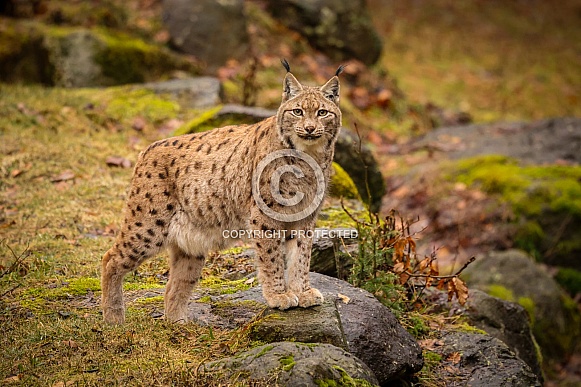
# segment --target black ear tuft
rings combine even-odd
[[[335,76],[339,76],[344,70],[347,65],[340,65],[336,71]]]
[[[287,60],[283,58],[282,60],[281,58],[281,62],[284,67],[287,71],[288,72],[292,71],[290,70],[290,66]]]

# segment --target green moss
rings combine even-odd
[[[333,207],[329,206],[322,209],[319,215],[316,225],[317,227],[326,228],[339,228],[343,227],[347,228],[351,228],[355,227],[355,223],[343,209],[339,207]],[[350,209],[348,209],[350,213],[354,215],[356,218],[361,219],[361,211],[357,211]]]
[[[152,280],[147,280],[149,281],[141,282],[125,282],[123,285],[123,289],[126,291],[144,290],[153,289],[158,289],[163,288],[166,286],[165,285],[158,282],[156,282]]]
[[[338,164],[335,162],[332,163],[334,172],[331,178],[330,188],[329,192],[331,196],[338,198],[355,199],[360,199],[358,191],[353,181],[346,171]]]
[[[488,294],[494,297],[500,298],[500,299],[513,302],[515,298],[513,292],[509,289],[501,285],[497,284],[493,284],[488,286],[487,291]]]
[[[186,60],[174,55],[165,48],[147,43],[141,39],[135,38],[129,35],[120,33],[112,34],[103,30],[95,31],[98,37],[104,44],[102,48],[95,54],[95,60],[101,67],[103,75],[113,80],[114,84],[139,83],[162,76],[169,69],[177,69],[195,71],[194,67]]]
[[[290,372],[296,363],[292,354],[280,358],[279,361],[282,367],[282,370],[286,372]]]
[[[429,351],[428,350],[423,353],[424,361],[425,366],[433,366],[439,364],[442,360],[443,359],[441,355],[435,352]]]
[[[274,346],[272,345],[265,345],[262,349],[255,357],[256,358],[258,358],[262,356],[274,348]]]
[[[108,88],[104,99],[108,101],[105,113],[108,117],[121,122],[140,116],[149,121],[158,122],[169,119],[176,116],[180,111],[180,107],[178,103],[169,99],[165,99],[146,89],[136,89],[132,87],[125,86],[125,87]]]
[[[529,297],[520,297],[517,299],[517,303],[523,307],[527,312],[531,320],[532,325],[534,325],[535,319],[535,304],[533,299]]]
[[[156,296],[139,299],[135,301],[137,304],[144,305],[152,304],[163,303],[164,300],[164,296],[162,295],[158,295],[160,296]]]
[[[489,194],[495,195],[501,201],[509,204],[517,216],[515,245],[538,257],[546,256],[546,252],[550,251],[549,258],[566,262],[573,266],[570,256],[581,250],[581,239],[568,236],[577,235],[581,232],[581,166],[521,166],[516,160],[503,156],[489,155],[470,158],[459,161],[450,168],[449,178],[469,185],[478,187]],[[556,234],[561,236],[559,240],[554,240]]]
[[[247,279],[244,278],[239,280],[227,280],[214,276],[204,276],[200,282],[200,287],[208,289],[211,293],[220,294],[232,294],[241,291],[248,290],[251,286],[251,284],[246,284]]]
[[[458,324],[454,325],[455,330],[468,333],[480,334],[484,335],[488,334],[485,331],[475,327],[471,325],[466,322],[463,322]]]
[[[96,278],[80,277],[82,278],[71,279],[70,282],[66,283],[62,286],[54,288],[42,288],[40,287],[27,289],[23,294],[26,297],[41,298],[47,300],[52,300],[74,296],[80,296],[85,295],[90,291],[100,291],[100,280]]]
[[[211,129],[215,127],[214,125],[210,128],[206,128],[205,125],[213,119],[218,112],[222,109],[222,105],[217,106],[203,112],[174,131],[174,135],[177,136],[185,134],[203,131],[206,129]]]
[[[559,269],[555,277],[556,281],[566,290],[572,295],[576,294],[581,293],[581,271],[569,268],[559,268]]]
[[[333,366],[334,369],[338,370],[341,374],[341,379],[337,380],[331,379],[318,379],[314,382],[320,387],[344,387],[348,386],[353,387],[371,387],[375,386],[366,380],[354,378],[349,375],[344,369],[338,366]]]

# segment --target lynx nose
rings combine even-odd
[[[304,128],[305,130],[308,134],[312,134],[315,130],[315,127],[313,126],[308,126]]]

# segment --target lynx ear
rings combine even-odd
[[[339,97],[340,87],[339,80],[337,76],[333,76],[325,85],[323,85],[320,89],[326,98],[338,105],[339,101]]]
[[[288,72],[285,77],[283,82],[283,86],[282,101],[285,102],[289,100],[294,97],[303,90],[302,86],[298,81],[292,74],[293,73]]]

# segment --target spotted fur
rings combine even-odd
[[[257,205],[252,194],[251,180],[257,164],[267,155],[278,150],[293,149],[305,152],[315,160],[323,172],[326,186],[329,179],[335,143],[341,123],[341,113],[339,107],[339,80],[335,75],[322,87],[302,86],[289,71],[284,79],[282,103],[276,115],[253,125],[237,125],[157,141],[142,152],[137,160],[125,209],[125,219],[113,245],[105,254],[102,261],[102,305],[105,322],[122,323],[125,315],[121,281],[125,275],[162,250],[168,248],[170,272],[165,294],[165,315],[168,320],[186,322],[187,306],[191,291],[200,278],[206,254],[210,251],[226,248],[232,240],[224,238],[223,231],[246,229],[259,231],[284,230],[286,237],[259,237],[252,240],[256,250],[256,265],[264,296],[269,306],[284,309],[297,306],[306,307],[323,303],[320,291],[310,287],[308,277],[312,240],[306,232],[312,230],[319,208],[306,218],[293,222],[278,221],[265,215]],[[306,171],[302,179],[289,172],[281,176],[279,191],[284,198],[291,198],[300,192],[305,196],[292,212],[305,208],[315,195],[315,178],[304,161],[284,156],[276,160],[270,168],[286,166]],[[260,179],[260,192],[269,208],[284,213],[291,210],[277,202],[269,191],[269,174]],[[291,229],[305,232],[294,238],[289,237]]]

